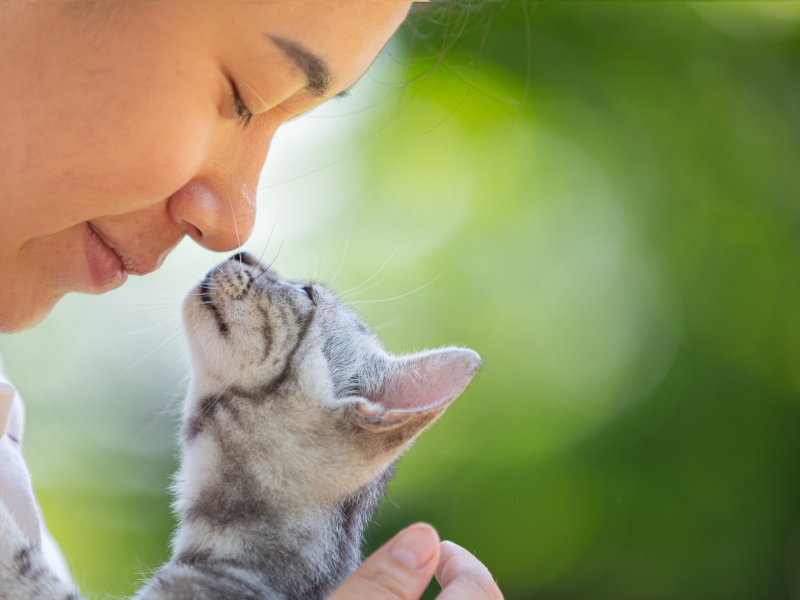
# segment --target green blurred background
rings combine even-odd
[[[481,7],[441,5],[414,15],[347,99],[332,103],[280,130],[263,174],[258,229],[245,247],[272,260],[284,274],[327,281],[344,293],[386,266],[360,292],[349,296],[395,352],[455,343],[478,349],[486,365],[467,392],[400,462],[398,475],[369,537],[368,551],[413,520],[426,520],[486,562],[509,600],[530,598],[657,599],[800,598],[800,6],[792,3],[505,3]],[[68,296],[39,328],[0,339],[8,374],[27,400],[28,428],[24,446],[46,519],[86,591],[128,595],[143,574],[167,558],[172,523],[167,488],[174,463],[174,433],[187,371],[178,315],[181,294],[221,257],[184,243],[159,272],[102,297]]]

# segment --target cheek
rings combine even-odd
[[[128,200],[127,206],[116,205],[122,213],[143,208],[163,201],[190,181],[202,167],[210,145],[211,129],[203,119],[191,118],[195,115],[176,115],[174,120],[153,119],[151,114],[146,126],[130,132],[130,142],[110,155],[96,173],[99,188]]]
[[[101,39],[96,46],[80,46],[71,60],[48,52],[29,58],[29,71],[42,73],[24,82],[24,89],[8,91],[8,97],[32,97],[36,102],[0,102],[4,115],[0,153],[11,158],[8,167],[14,175],[9,202],[20,205],[19,228],[40,236],[92,218],[135,211],[162,201],[194,176],[202,166],[219,123],[219,69],[202,58],[154,42],[151,47],[123,39]],[[123,29],[120,37],[136,34]],[[58,208],[53,206],[52,198],[59,198]]]
[[[79,177],[84,191],[96,196],[94,206],[104,209],[110,214],[142,208],[164,200],[191,179],[202,166],[208,153],[214,130],[214,106],[209,100],[208,86],[190,79],[171,79],[162,77],[141,86],[122,96],[110,92],[103,111],[92,115],[79,115],[76,120],[85,124],[82,131],[76,132],[84,141],[81,155],[71,159],[72,170],[64,174],[63,184],[69,184],[71,179]],[[62,147],[71,145],[68,139],[61,142]],[[111,199],[114,205],[103,206]]]

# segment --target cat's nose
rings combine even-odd
[[[230,257],[229,262],[236,261],[251,267],[250,274],[257,278],[259,278],[273,282],[278,280],[278,273],[268,265],[262,262],[252,254],[248,252],[240,252]]]
[[[229,261],[238,261],[247,265],[251,267],[254,267],[260,263],[259,259],[252,254],[248,252],[239,252],[230,257]]]

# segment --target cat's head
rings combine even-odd
[[[322,285],[284,278],[249,254],[243,252],[214,268],[188,295],[183,308],[192,366],[192,383],[185,411],[184,438],[188,447],[201,446],[219,470],[247,465],[254,484],[268,493],[284,490],[296,501],[311,494],[331,501],[360,488],[385,470],[423,429],[433,422],[466,387],[481,365],[480,357],[473,350],[451,347],[403,356],[391,356],[359,316]]]

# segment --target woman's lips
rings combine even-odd
[[[167,252],[157,255],[152,255],[151,253],[133,252],[130,248],[111,237],[104,231],[91,222],[87,222],[92,231],[109,250],[115,254],[124,272],[131,275],[145,275],[154,271],[162,264],[163,259]]]
[[[90,223],[87,232],[85,247],[85,253],[93,285],[96,291],[101,292],[119,287],[127,278],[127,273],[123,266],[120,258],[103,240]]]

